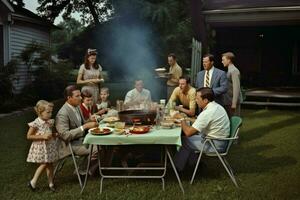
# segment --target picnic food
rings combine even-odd
[[[145,133],[149,132],[150,128],[149,126],[134,126],[136,127],[132,127],[130,130],[130,133],[134,133],[138,134]]]
[[[119,120],[119,118],[114,116],[109,117],[104,118],[104,120],[102,121],[110,123],[112,122],[115,122]]]
[[[106,128],[95,128],[90,130],[92,134],[98,135],[107,134],[113,131],[110,130],[112,129]]]
[[[172,128],[174,124],[174,122],[170,120],[166,120],[161,122],[161,126],[167,128]]]

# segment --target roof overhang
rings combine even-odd
[[[11,11],[9,12],[14,12],[14,10],[10,3],[6,0],[1,0],[1,2]]]
[[[223,26],[247,26],[270,25],[291,25],[300,24],[300,6],[288,6],[284,7],[275,7],[245,8],[235,9],[213,10],[209,10],[203,11],[204,16],[205,14],[205,19],[207,23],[214,27]]]

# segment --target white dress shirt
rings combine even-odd
[[[229,119],[225,110],[222,106],[217,103],[213,101],[213,102],[208,103],[207,105],[199,115],[196,120],[193,124],[192,127],[199,131],[199,132],[211,137],[218,138],[226,138],[229,136],[230,132],[230,124]]]

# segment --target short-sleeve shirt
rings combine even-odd
[[[171,79],[175,79],[179,80],[179,79],[182,75],[182,69],[176,62],[175,65],[170,67],[169,72],[171,75],[170,79],[167,81],[167,85],[170,86],[178,86],[178,82],[176,83],[172,81],[171,80]]]
[[[195,88],[190,86],[189,90],[188,90],[187,94],[184,94],[180,88],[181,87],[176,87],[173,92],[171,96],[169,101],[175,102],[178,99],[185,108],[189,108],[191,110],[195,110],[196,108],[196,103],[195,98],[196,94],[196,90]]]
[[[217,103],[213,101],[213,102],[208,103],[207,105],[199,115],[196,120],[193,124],[192,127],[199,131],[198,132],[214,138],[226,138],[229,136],[230,132],[230,124],[229,119],[225,110],[222,106]]]

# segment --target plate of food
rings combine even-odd
[[[119,121],[119,118],[115,116],[109,116],[111,117],[107,117],[103,119],[104,122],[111,123],[118,121]]]
[[[91,133],[93,135],[106,135],[110,134],[115,130],[109,127],[98,127],[96,128],[89,129],[89,133]]]
[[[165,121],[161,121],[161,127],[163,128],[167,128],[172,129],[174,126],[175,125],[173,121],[171,120],[163,120]]]
[[[167,69],[163,67],[161,68],[156,68],[155,71],[158,72],[165,72],[166,70]]]
[[[129,129],[129,131],[130,133],[135,134],[142,134],[146,133],[150,131],[150,127],[148,126],[135,126]]]

